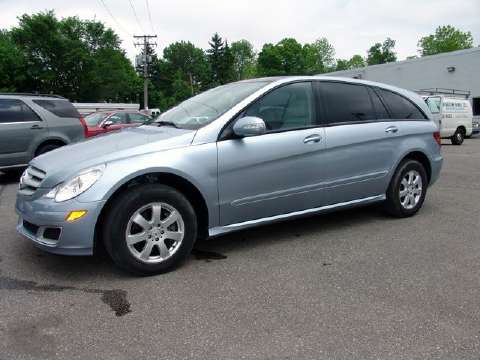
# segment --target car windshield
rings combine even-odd
[[[85,117],[85,121],[88,126],[95,126],[99,124],[108,114],[109,113],[93,113]]]
[[[221,86],[215,88],[188,99],[157,117],[151,125],[170,125],[178,128],[189,129],[198,129],[212,122],[241,101],[258,90],[265,86],[269,82],[263,81],[248,81],[246,82],[239,82]]]

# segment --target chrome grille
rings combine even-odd
[[[25,195],[29,196],[34,194],[35,192],[40,186],[42,182],[46,176],[45,172],[35,167],[29,166],[22,175],[20,179],[19,190],[19,194]]]

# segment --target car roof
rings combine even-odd
[[[69,100],[59,95],[51,94],[45,94],[25,93],[12,93],[0,92],[0,97],[4,97],[11,98],[9,97],[16,98],[30,98],[39,99],[60,100],[64,100],[68,101]]]

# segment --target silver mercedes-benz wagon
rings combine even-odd
[[[413,92],[382,84],[352,79],[316,76],[255,79],[221,86],[197,95],[166,112],[149,125],[124,130],[58,149],[34,159],[21,178],[17,197],[18,231],[40,248],[53,253],[71,255],[91,255],[101,242],[114,261],[123,268],[134,273],[148,275],[170,270],[188,256],[196,240],[217,236],[228,232],[277,221],[381,201],[389,213],[400,218],[413,215],[422,207],[428,187],[438,178],[442,163],[439,132],[424,101]]]

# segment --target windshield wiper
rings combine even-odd
[[[168,121],[156,121],[150,124],[154,124],[158,126],[170,126],[175,128],[179,128],[175,123]]]

